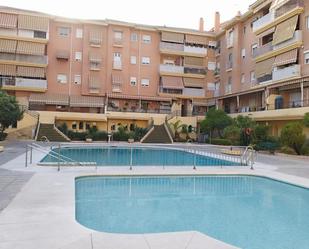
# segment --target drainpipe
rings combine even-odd
[[[303,80],[300,85],[301,87],[301,106],[304,106],[304,85]]]
[[[71,29],[70,46],[70,58],[69,71],[69,75],[68,79],[69,83],[69,100],[70,102],[71,91],[72,75],[72,68],[73,52],[73,25],[71,25]],[[70,110],[70,104],[69,106],[69,112]]]
[[[137,94],[139,97],[140,93],[140,87],[141,79],[140,75],[141,69],[141,62],[140,64],[141,60],[140,55],[141,46],[141,42],[142,38],[141,31],[139,30],[138,48],[138,57],[137,61],[138,65],[138,70],[137,85]]]

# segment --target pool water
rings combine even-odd
[[[203,155],[193,155],[195,154],[183,150],[146,147],[134,147],[131,152],[131,148],[127,147],[65,147],[60,149],[61,155],[72,159],[79,162],[95,162],[99,166],[126,166],[130,165],[137,166],[191,166],[195,164],[197,166],[237,166],[241,164],[235,161],[239,158],[234,158],[234,161],[220,159]],[[40,161],[43,163],[57,162],[57,158],[47,155]],[[52,150],[59,153],[59,149],[56,148]],[[132,152],[132,163],[131,160],[131,154]]]
[[[248,176],[220,176],[182,177],[174,176],[172,177],[84,177],[76,179],[76,218],[78,222],[87,227],[99,231],[117,233],[133,234],[190,231],[198,231],[230,244],[241,248],[256,249],[304,249],[309,248],[309,190],[265,178]]]

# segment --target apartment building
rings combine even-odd
[[[222,108],[232,116],[241,114],[250,116],[273,127],[273,134],[278,135],[282,126],[289,120],[300,120],[309,109],[309,3],[303,0],[257,0],[244,14],[238,13],[233,19],[226,22],[220,22],[220,14],[215,12],[215,24],[213,30],[204,31],[204,22],[201,17],[198,30],[143,25],[109,20],[80,20],[58,17],[35,12],[4,7],[0,8],[0,62],[1,88],[11,94],[16,96],[20,103],[40,113],[42,122],[67,122],[73,130],[82,130],[94,126],[110,131],[115,130],[121,124],[130,125],[137,122],[145,128],[153,118],[162,123],[167,115],[187,117],[186,121],[196,126],[210,107]]]

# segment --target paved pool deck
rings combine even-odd
[[[0,213],[0,249],[34,249],[38,248],[51,249],[138,249],[220,249],[237,248],[211,238],[204,234],[194,231],[175,233],[131,235],[102,233],[91,230],[77,223],[75,219],[74,180],[76,176],[91,175],[195,175],[220,174],[239,174],[264,176],[309,188],[309,161],[305,159],[284,158],[275,156],[259,155],[254,171],[246,167],[228,167],[198,168],[194,170],[190,167],[173,167],[169,168],[155,167],[134,167],[131,172],[128,167],[86,167],[62,167],[59,173],[56,167],[37,166],[36,164],[44,155],[39,152],[35,152],[33,158],[33,164],[25,168],[25,143],[8,144],[5,154],[0,154],[0,182],[9,181],[1,189],[0,194],[5,195],[10,192],[4,208]],[[218,147],[198,146],[199,149],[218,151]],[[176,144],[172,147],[182,146]]]

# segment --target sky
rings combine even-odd
[[[221,12],[221,21],[227,20],[235,16],[238,10],[244,13],[255,0],[191,0],[187,1],[177,0],[91,0],[6,0],[0,0],[0,5],[44,12],[49,14],[72,18],[89,19],[112,19],[143,24],[188,28],[194,29],[198,29],[199,18],[203,17],[205,21],[205,29],[208,30],[213,27],[215,10]]]

